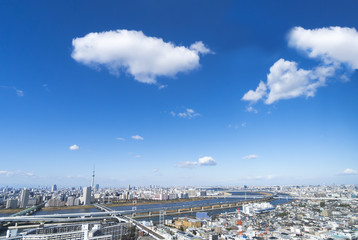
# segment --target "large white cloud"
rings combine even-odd
[[[267,76],[267,80],[266,84],[261,81],[256,91],[250,90],[241,99],[249,101],[252,103],[256,102],[260,99],[265,99],[265,104],[271,104],[279,100],[295,98],[300,96],[313,97],[317,89],[325,85],[327,78],[334,75],[335,69],[332,65],[328,66],[323,66],[317,67],[312,70],[305,70],[297,67],[297,63],[293,61],[288,61],[280,58],[270,69],[270,72]]]
[[[355,28],[334,27],[314,29],[313,30],[296,27],[290,31],[288,38],[290,46],[307,53],[310,58],[317,58],[322,60],[320,65],[309,70],[298,68],[298,64],[294,61],[289,61],[282,59],[273,64],[268,75],[266,83],[261,81],[255,91],[250,89],[241,99],[254,103],[262,99],[267,104],[271,104],[282,99],[289,99],[302,96],[309,97],[313,97],[318,88],[326,85],[327,78],[337,75],[337,70],[341,68],[342,64],[346,64],[353,69],[358,69],[358,33]],[[344,74],[339,77],[345,81],[348,77]]]
[[[199,67],[199,54],[208,54],[210,51],[201,41],[193,43],[190,47],[178,46],[170,42],[165,42],[160,38],[145,36],[142,31],[119,30],[114,31],[100,32],[90,33],[83,37],[73,39],[72,43],[73,47],[72,58],[81,63],[86,65],[95,67],[104,66],[113,74],[117,74],[122,70],[134,76],[137,81],[151,84],[156,83],[157,76],[174,76],[179,72],[186,72],[195,69]]]
[[[315,95],[316,89],[325,85],[326,79],[334,74],[334,68],[330,66],[323,67],[325,66],[318,67],[312,70],[299,69],[296,62],[280,59],[270,68],[270,72],[267,77],[267,86],[269,90],[265,103],[270,104],[281,99],[288,99],[297,97],[301,96],[312,97]]]
[[[318,57],[323,59],[327,63],[337,62],[340,63],[348,63],[353,69],[358,69],[358,33],[355,28],[339,27],[333,27],[313,29],[305,29],[301,27],[294,27],[289,34],[289,46],[302,50],[307,53],[309,57],[314,58]]]

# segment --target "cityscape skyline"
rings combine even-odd
[[[346,1],[344,5],[333,1],[268,2],[258,1],[246,2],[218,1],[208,4],[204,1],[178,1],[173,5],[161,0],[155,5],[145,1],[77,1],[47,2],[37,1],[17,3],[6,1],[0,2],[0,106],[1,186],[92,186],[111,187],[160,185],[165,186],[236,186],[357,184],[358,176],[358,72],[358,28],[355,10],[358,6],[355,1]],[[91,184],[93,171],[96,165],[96,180]]]

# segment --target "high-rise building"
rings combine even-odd
[[[99,184],[96,184],[95,186],[95,190],[96,192],[99,191]]]
[[[207,196],[207,192],[205,191],[200,191],[199,196],[203,197],[201,196]]]
[[[68,196],[67,202],[67,206],[74,206],[75,198],[71,196],[69,198]]]
[[[85,187],[83,190],[83,201],[84,205],[88,205],[91,204],[91,187]]]
[[[13,209],[17,208],[17,203],[18,203],[17,199],[8,199],[6,204],[6,208],[9,209]]]
[[[51,188],[52,192],[58,191],[57,190],[57,185],[55,184],[53,185],[52,186],[52,190]]]
[[[76,206],[80,205],[80,199],[79,198],[75,198],[74,202],[74,206]]]
[[[29,190],[25,188],[25,189],[22,190],[20,197],[20,208],[26,208],[27,204],[28,204],[29,194]]]

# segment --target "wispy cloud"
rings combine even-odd
[[[16,92],[17,96],[23,97],[24,95],[23,90],[20,90],[16,89]]]
[[[244,128],[248,125],[247,124],[246,122],[242,122],[239,126],[239,124],[230,124],[229,123],[228,128],[232,128],[237,129],[241,126],[243,128]]]
[[[117,137],[116,140],[121,141],[125,141],[125,138],[119,137]]]
[[[42,84],[43,89],[46,91],[50,91],[48,85],[49,84]]]
[[[274,175],[259,175],[255,176],[246,176],[239,178],[242,180],[252,181],[267,180],[272,180],[278,178],[278,176]]]
[[[22,176],[31,177],[35,176],[34,173],[30,172],[18,171],[12,171],[0,170],[0,176],[10,177],[13,176]]]
[[[246,107],[246,111],[249,112],[251,112],[257,114],[258,112],[256,109],[251,106],[247,106],[249,107]]]
[[[351,169],[352,168],[349,168],[345,169],[342,173],[341,171],[341,175],[357,175],[358,174],[357,170]]]
[[[131,136],[132,139],[137,140],[143,140],[145,139],[141,136],[139,135],[138,135]]]
[[[198,116],[199,116],[201,115],[193,110],[193,109],[188,108],[183,112],[179,112],[177,113],[173,111],[169,113],[173,116],[177,116],[178,117],[190,119],[194,118]]]
[[[79,146],[75,144],[73,145],[72,145],[68,148],[72,151],[76,151],[79,150]]]
[[[250,154],[250,155],[245,156],[241,159],[247,159],[245,160],[250,159],[257,159],[258,157],[258,156],[254,154]]]
[[[176,164],[176,167],[183,168],[193,168],[198,165],[198,163],[194,161],[186,161],[182,162],[178,162],[180,163]]]
[[[159,84],[158,89],[161,90],[167,87],[167,85],[160,85]]]
[[[24,95],[24,94],[23,90],[17,89],[16,87],[8,86],[0,86],[0,88],[7,89],[9,89],[15,91],[16,95],[20,97],[23,97]]]
[[[217,165],[217,163],[215,159],[213,157],[209,156],[205,156],[200,158],[199,157],[198,161],[190,161],[178,162],[180,163],[176,164],[176,167],[183,168],[193,168],[197,166],[213,166]]]
[[[124,30],[119,30],[103,32],[96,32],[90,33],[83,37],[76,38],[72,40],[73,49],[72,58],[81,63],[88,66],[97,67],[105,66],[112,74],[118,75],[121,70],[125,70],[129,74],[133,76],[135,80],[144,83],[155,84],[157,76],[163,76],[172,77],[181,72],[187,72],[199,67],[200,54],[201,56],[212,52],[200,41],[194,43],[189,47],[181,46],[177,46],[170,42],[165,42],[160,38],[146,36],[142,31]]]

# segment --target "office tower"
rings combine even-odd
[[[6,204],[6,208],[9,209],[13,209],[17,208],[17,203],[18,203],[17,199],[8,199]]]
[[[57,185],[55,184],[53,185],[52,186],[52,190],[51,188],[52,192],[58,191],[57,190]]]
[[[91,204],[91,187],[85,187],[83,190],[83,199],[84,205],[88,205]]]
[[[68,196],[67,202],[67,206],[74,206],[75,204],[74,205],[75,201],[75,198],[71,196],[69,198]]]
[[[99,184],[96,184],[95,186],[95,190],[96,192],[99,191]]]
[[[80,205],[80,199],[79,198],[75,198],[74,202],[74,206],[76,206]]]
[[[20,196],[20,208],[25,208],[27,206],[28,202],[29,194],[29,190],[27,189],[23,189]]]

